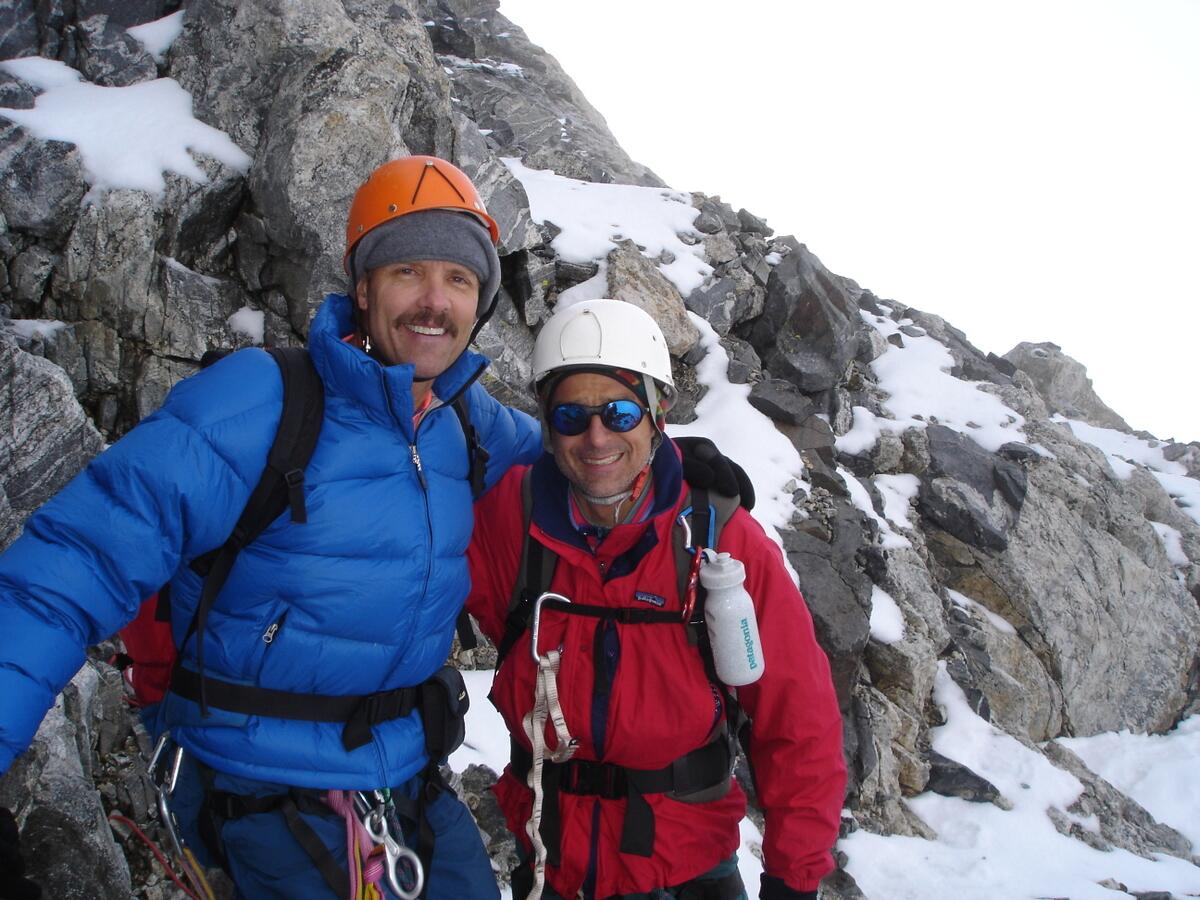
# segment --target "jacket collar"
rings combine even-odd
[[[414,368],[409,364],[384,366],[357,347],[344,342],[343,338],[355,329],[352,300],[346,294],[328,294],[310,325],[308,345],[313,361],[328,391],[348,399],[361,408],[372,419],[386,426],[399,428],[411,443],[413,439],[412,419],[414,414],[412,391]],[[488,365],[487,358],[468,349],[444,372],[433,381],[434,394],[445,403],[450,402],[469,387]]]

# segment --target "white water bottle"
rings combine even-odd
[[[755,682],[762,676],[765,662],[753,602],[743,586],[745,575],[743,563],[724,552],[717,553],[710,549],[704,549],[705,559],[699,570],[699,579],[706,591],[704,613],[718,678],[726,685],[735,687]]]

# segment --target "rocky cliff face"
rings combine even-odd
[[[453,159],[474,178],[502,229],[503,305],[478,342],[497,362],[489,385],[501,399],[523,405],[532,337],[561,292],[605,270],[608,295],[635,297],[666,323],[685,397],[673,414],[685,422],[701,392],[691,368],[702,354],[685,309],[707,318],[730,355],[730,380],[751,385],[750,402],[774,420],[801,454],[807,472],[784,543],[834,667],[852,773],[847,827],[911,835],[929,831],[900,800],[925,790],[961,794],[972,773],[932,752],[928,733],[941,716],[931,693],[941,663],[979,713],[1025,744],[1113,729],[1166,730],[1196,705],[1200,621],[1200,524],[1178,506],[1154,471],[1116,461],[1078,438],[1068,419],[1127,433],[1126,424],[1094,395],[1082,367],[1050,345],[1020,345],[1003,359],[982,354],[943,319],[878,297],[828,270],[806,246],[713,197],[696,194],[693,244],[702,246],[712,275],[684,297],[631,242],[589,265],[561,259],[552,246],[554,224],[534,225],[526,192],[500,157],[588,181],[658,186],[659,178],[627,156],[560,66],[485,0],[258,0],[191,0],[182,34],[159,63],[125,29],[175,11],[177,2],[94,0],[50,4],[23,0],[0,9],[0,55],[59,58],[96,83],[116,86],[172,77],[192,95],[196,117],[226,133],[253,159],[246,171],[200,156],[205,181],[169,174],[161,197],[130,189],[93,194],[77,147],[43,139],[0,116],[0,548],[15,538],[25,517],[102,449],[158,404],[172,383],[194,371],[205,348],[251,342],[230,320],[242,308],[262,313],[266,343],[297,344],[323,291],[341,288],[342,216],[363,173],[397,154],[428,153]],[[95,822],[101,803],[78,785],[92,781],[115,750],[88,714],[97,704],[69,700],[48,719],[31,754],[0,786],[0,800],[16,806],[27,827],[68,806],[75,822]],[[979,422],[940,422],[933,409],[903,412],[888,367],[896,354],[936,344],[945,377],[1009,411],[1012,440],[983,441]],[[1110,845],[1187,856],[1181,837],[1128,815],[1102,784],[1088,795]],[[127,873],[109,845],[82,896],[120,896]],[[136,778],[102,778],[106,805],[147,813]],[[897,604],[905,626],[898,640],[872,633],[871,615],[882,591]],[[37,88],[0,69],[0,106],[30,108]],[[1200,444],[1159,448],[1190,482],[1200,471]],[[94,696],[105,666],[94,663],[72,696]],[[1005,803],[985,782],[970,789],[976,800]],[[1066,769],[1082,765],[1051,744],[1046,754]],[[1178,536],[1175,553],[1159,538],[1164,526]],[[868,441],[859,436],[869,422],[885,423]],[[903,485],[902,515],[887,503]],[[853,897],[845,877],[831,891]]]

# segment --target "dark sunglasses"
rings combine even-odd
[[[603,425],[612,432],[626,433],[637,427],[648,410],[632,400],[620,399],[594,406],[588,406],[576,403],[565,403],[557,405],[550,411],[549,424],[554,431],[565,436],[576,436],[586,431],[593,416],[599,416]]]

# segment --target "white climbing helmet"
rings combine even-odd
[[[648,392],[652,390],[650,406],[654,409],[660,398],[666,409],[673,403],[676,393],[671,370],[670,354],[662,331],[650,315],[631,303],[610,299],[598,299],[575,303],[555,312],[545,323],[537,337],[532,357],[533,385],[536,392],[550,374],[578,368],[606,367],[629,370],[646,376]]]

